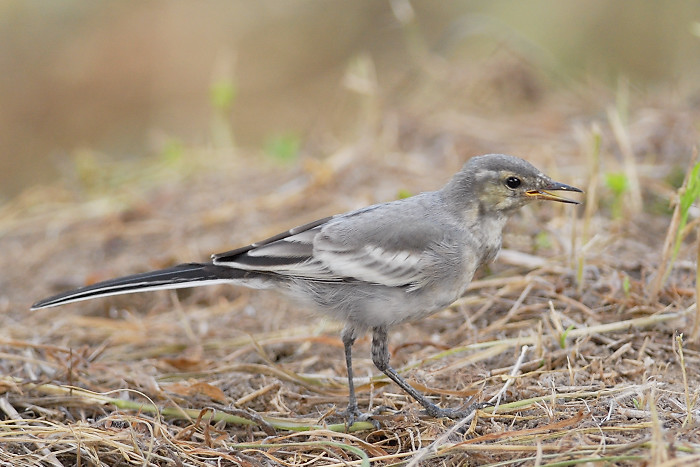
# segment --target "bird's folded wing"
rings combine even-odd
[[[399,249],[386,249],[380,245],[369,243],[353,248],[349,248],[340,243],[333,243],[326,239],[317,245],[314,256],[330,269],[334,275],[353,278],[361,281],[393,287],[417,284],[423,281],[423,271],[422,264],[428,259],[424,251],[415,251]]]
[[[365,215],[325,219],[296,228],[267,240],[246,247],[213,257],[215,264],[259,272],[269,272],[290,277],[324,281],[359,281],[389,286],[417,286],[426,281],[426,275],[437,260],[435,256],[433,237],[422,231],[426,229],[434,231],[433,225],[424,227],[414,225],[397,228],[388,224],[390,220],[366,214]],[[382,233],[378,235],[368,235],[367,229]],[[361,217],[371,217],[374,222],[368,223]],[[392,228],[394,233],[386,235]]]

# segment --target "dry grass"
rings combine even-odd
[[[477,112],[392,111],[358,142],[321,159],[307,157],[294,167],[275,166],[248,155],[193,150],[164,176],[138,176],[141,167],[121,167],[129,183],[95,186],[59,184],[27,192],[0,209],[2,285],[0,339],[0,462],[9,465],[514,465],[635,464],[674,465],[700,464],[699,397],[700,346],[681,336],[695,324],[696,255],[691,237],[655,298],[649,299],[648,285],[658,271],[675,189],[666,182],[675,164],[685,170],[696,137],[697,113],[640,105],[630,111],[629,125],[584,98],[594,110],[589,117],[578,99],[552,94],[521,112],[494,112],[487,117]],[[471,153],[506,151],[527,157],[561,181],[587,188],[587,210],[541,204],[525,210],[509,223],[500,259],[481,274],[461,301],[422,322],[401,326],[391,334],[393,361],[410,381],[445,406],[460,406],[469,395],[498,403],[467,421],[434,420],[421,415],[420,408],[373,369],[366,337],[356,344],[356,370],[361,406],[390,407],[377,417],[381,429],[360,422],[347,431],[336,413],[347,402],[339,324],[314,318],[270,293],[223,287],[117,297],[33,313],[26,311],[31,302],[58,290],[119,275],[199,259],[324,215],[394,198],[401,188],[415,192],[440,186]],[[624,172],[632,181],[618,212],[610,208],[617,201],[605,184],[605,173]]]

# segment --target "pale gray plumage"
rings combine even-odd
[[[478,267],[492,260],[500,249],[503,227],[510,213],[534,199],[540,199],[577,203],[553,194],[547,190],[582,191],[576,188],[553,181],[526,161],[507,155],[488,155],[471,158],[442,190],[427,193],[318,220],[248,246],[213,256],[211,263],[194,263],[107,281],[58,295],[35,303],[34,310],[102,296],[167,288],[189,287],[224,282],[256,288],[275,288],[304,303],[312,305],[347,323],[342,335],[345,346],[350,389],[348,416],[351,421],[359,416],[352,378],[351,347],[358,335],[370,329],[373,333],[372,357],[376,366],[418,401],[433,416],[461,417],[466,412],[439,408],[406,383],[390,366],[387,345],[387,329],[394,325],[427,316],[444,308],[463,294]]]

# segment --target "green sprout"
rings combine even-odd
[[[622,282],[622,286],[624,293],[627,298],[629,298],[631,285],[630,281],[629,276],[625,275]]]
[[[270,137],[265,144],[265,153],[267,154],[280,163],[288,163],[296,160],[299,155],[301,146],[301,138],[296,133],[287,133],[277,134]]]
[[[406,189],[400,189],[397,194],[398,199],[405,199],[413,196],[414,194],[410,191]]]
[[[209,89],[209,98],[214,111],[212,122],[212,137],[215,147],[233,148],[234,144],[234,135],[232,129],[231,113],[235,99],[237,95],[237,90],[235,82],[232,78],[221,78],[212,82]]]
[[[612,212],[612,216],[614,219],[618,219],[622,217],[623,197],[629,186],[629,182],[627,176],[623,173],[608,173],[605,177],[606,185],[613,195],[613,202],[611,208]]]
[[[568,326],[566,330],[560,335],[560,340],[559,344],[561,349],[565,349],[566,345],[566,340],[569,333],[574,329],[574,325],[573,324]]]
[[[231,110],[234,101],[237,94],[237,90],[234,82],[229,79],[221,79],[211,84],[210,89],[210,101],[213,107],[219,111],[223,112],[227,112]]]
[[[682,190],[680,194],[680,220],[676,234],[674,247],[671,260],[672,264],[675,260],[680,248],[681,243],[686,233],[684,230],[687,223],[690,208],[695,201],[700,197],[700,161],[691,169],[691,173],[685,190]]]
[[[174,164],[182,160],[185,150],[183,143],[179,139],[175,138],[169,138],[164,145],[160,153],[160,157],[162,161],[168,164]]]
[[[538,251],[544,249],[548,249],[552,247],[552,241],[551,236],[548,232],[544,231],[539,231],[535,237],[535,249]]]

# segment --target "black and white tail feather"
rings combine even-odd
[[[234,278],[235,269],[215,266],[211,263],[191,263],[181,264],[170,268],[126,276],[101,282],[66,292],[41,300],[32,305],[32,310],[53,307],[74,302],[115,295],[169,289],[181,288],[232,282]]]
[[[187,263],[164,269],[131,275],[109,280],[66,292],[38,301],[32,306],[32,310],[53,307],[74,302],[115,295],[170,289],[184,288],[226,283],[237,283],[255,288],[265,288],[265,284],[273,275],[279,275],[282,281],[285,275],[315,277],[328,280],[339,280],[318,262],[313,260],[313,239],[323,225],[333,218],[328,217],[314,222],[297,227],[264,240],[233,250],[219,254],[212,255],[212,262],[204,263]]]

